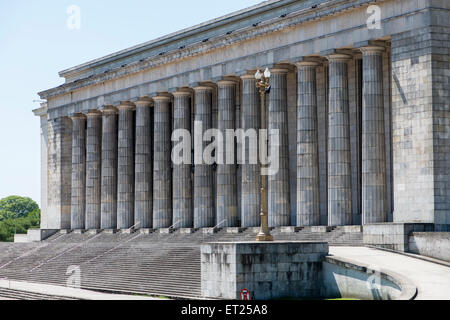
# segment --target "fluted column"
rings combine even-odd
[[[245,161],[242,165],[242,185],[241,190],[242,194],[241,207],[241,227],[259,227],[261,223],[260,208],[261,186],[261,173],[259,163],[251,165],[249,160],[251,154],[258,154],[258,146],[253,146],[245,140],[242,142],[245,143],[242,147],[245,152]],[[261,103],[260,95],[256,86],[256,80],[254,74],[242,76],[242,127],[244,131],[255,129],[259,133],[260,125]]]
[[[173,172],[173,223],[178,228],[193,228],[192,193],[191,165],[184,163],[182,164],[173,164],[174,167]],[[185,90],[187,91],[178,91],[173,93],[174,97],[174,130],[185,130],[191,133],[191,100],[192,92]],[[189,157],[191,157],[191,150],[184,150],[189,153]]]
[[[134,224],[136,229],[147,228],[152,228],[153,224],[153,183],[152,156],[153,152],[152,147],[153,128],[152,117],[152,112],[153,100],[145,97],[140,99],[135,103],[136,107],[136,128],[135,151],[135,215]]]
[[[280,140],[278,145],[279,163],[279,170],[274,174],[268,176],[268,207],[269,227],[290,226],[290,196],[289,173],[289,156],[288,133],[287,96],[287,74],[288,70],[284,69],[273,69],[271,79],[271,91],[269,97],[268,131],[269,137],[269,145],[272,146],[272,130],[278,130]],[[270,146],[269,151],[272,152]]]
[[[298,72],[298,103],[297,126],[297,226],[316,226],[320,225],[320,209],[319,186],[318,153],[317,97],[316,86],[316,69],[318,64],[314,62],[301,62],[297,64]]]
[[[154,159],[153,186],[153,228],[157,229],[162,228],[169,228],[172,224],[172,183],[171,160],[171,106],[171,98],[168,96],[158,96],[153,98],[155,103],[154,112],[154,151],[153,155]]]
[[[86,117],[82,114],[75,114],[71,117],[72,121],[72,174],[71,209],[71,229],[74,230],[85,230],[85,217],[86,173]]]
[[[86,164],[87,169],[86,176],[86,229],[89,230],[93,229],[96,230],[101,228],[101,170],[102,122],[101,112],[96,110],[92,110],[87,113],[87,126],[86,151],[87,149]]]
[[[227,162],[226,137],[226,129],[235,130],[236,98],[236,83],[232,81],[218,81],[218,128],[224,138],[224,144],[222,149],[218,153],[219,162],[217,168],[217,223],[223,222],[220,226],[227,227],[237,227],[237,192],[236,163],[234,158],[231,164]]]
[[[194,228],[214,227],[213,185],[213,178],[212,165],[204,164],[202,160],[202,164],[195,164],[194,183]],[[200,140],[206,130],[211,129],[212,123],[212,87],[195,87],[195,122],[202,122],[202,132],[195,132],[195,135],[201,135]],[[202,141],[203,151],[208,143]]]
[[[350,130],[349,121],[348,75],[347,64],[350,56],[339,54],[328,56],[329,62],[329,131],[328,154],[328,190],[329,226],[334,226],[351,225],[352,220],[351,199],[352,201],[351,178]]]
[[[102,109],[103,116],[102,135],[102,144],[101,193],[101,229],[117,229],[117,179],[118,147],[118,136],[117,109],[112,106],[108,106]]]
[[[134,140],[134,114],[135,104],[128,102],[122,102],[118,107],[119,112],[118,131],[118,194],[117,213],[118,217],[117,226],[118,229],[128,229],[134,225],[134,173],[135,175],[134,162],[135,149]]]
[[[361,49],[363,53],[363,101],[362,124],[362,204],[363,224],[378,223],[387,222],[387,205],[386,182],[386,158],[385,135],[383,81],[383,69],[382,54],[385,48],[379,47],[366,47]]]

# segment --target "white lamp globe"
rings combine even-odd
[[[255,77],[258,81],[259,80],[262,78],[262,72],[261,74],[260,70],[258,70],[255,75]]]
[[[267,67],[264,73],[264,75],[266,78],[270,78],[271,74],[269,69]]]

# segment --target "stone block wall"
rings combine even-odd
[[[393,128],[394,195],[395,210],[393,222],[436,223],[436,230],[450,230],[450,109],[449,103],[450,91],[450,12],[443,10],[434,12],[430,17],[432,24],[441,25],[417,29],[392,36],[393,100],[392,110]]]
[[[249,242],[246,243],[211,243],[202,245],[201,263],[202,277],[202,296],[209,297],[240,300],[240,291],[247,288],[253,295],[253,299],[261,300],[278,299],[285,297],[294,297],[298,298],[307,297],[321,297],[321,279],[322,261],[328,253],[328,243],[282,242],[265,243]]]
[[[434,233],[426,232],[413,232],[409,237],[409,252],[412,253],[430,257],[450,262],[450,232],[438,232]]]

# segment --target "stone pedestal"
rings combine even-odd
[[[241,299],[240,294],[243,289],[249,290],[253,300],[263,300],[287,298],[312,298],[321,296],[321,277],[322,263],[328,253],[328,244],[319,242],[235,242],[231,243],[209,243],[201,246],[201,268],[202,296],[208,298],[215,298],[237,300]]]
[[[409,252],[409,235],[413,232],[434,232],[434,224],[416,223],[378,223],[376,224],[368,224],[363,226],[363,240],[365,245],[369,245],[404,252]]]

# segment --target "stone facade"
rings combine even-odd
[[[203,129],[259,129],[260,103],[253,76],[256,68],[270,68],[272,90],[267,96],[267,126],[280,131],[279,155],[280,171],[268,178],[269,222],[271,226],[338,226],[393,222],[434,224],[437,232],[450,229],[450,150],[449,63],[450,5],[444,0],[398,1],[340,0],[324,6],[325,0],[284,0],[264,3],[217,20],[60,72],[66,81],[63,85],[40,93],[48,104],[35,112],[41,118],[43,190],[42,229],[107,229],[234,226],[253,227],[260,223],[260,166],[238,162],[234,165],[209,164],[175,167],[171,162],[171,134],[176,127],[194,132],[194,120],[202,121]],[[382,11],[381,29],[368,28],[367,6],[375,3]],[[87,115],[87,131],[83,135],[78,118],[69,118],[75,114]],[[237,155],[244,148],[247,153],[258,151],[242,142],[236,142]]]

